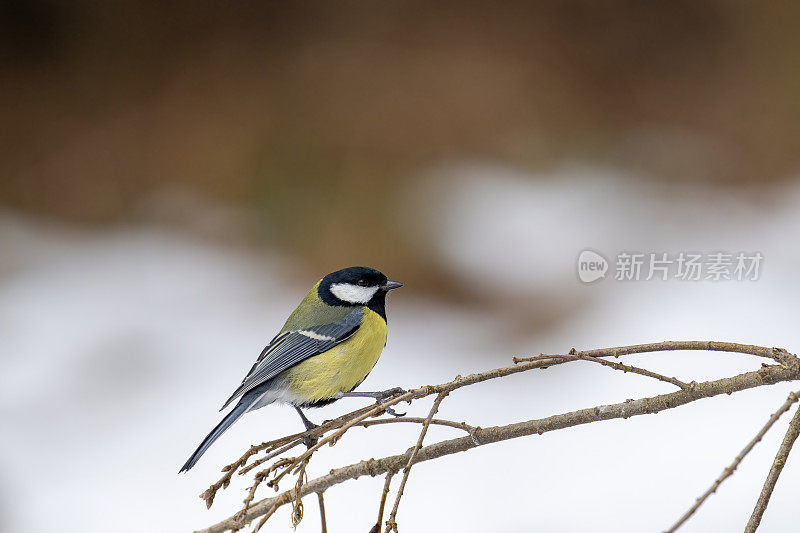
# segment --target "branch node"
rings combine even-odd
[[[365,465],[370,476],[374,477],[380,474],[381,473],[377,471],[375,467],[376,466],[376,462],[374,458],[370,458],[370,459],[366,461],[366,465]]]
[[[469,435],[471,439],[471,440],[475,446],[480,446],[481,444],[480,439],[479,441],[478,433],[481,429],[480,427],[476,427],[469,431]]]

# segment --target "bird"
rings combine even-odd
[[[378,392],[354,392],[355,388],[365,379],[379,359],[387,338],[386,297],[389,291],[402,287],[403,283],[390,280],[382,272],[370,267],[355,266],[331,272],[317,282],[287,319],[283,327],[263,350],[241,383],[222,407],[220,412],[238,399],[236,405],[204,439],[179,471],[189,471],[214,442],[245,413],[273,403],[291,404],[300,416],[307,431],[318,427],[303,414],[302,408],[323,406],[344,397],[367,397],[382,401],[404,390],[398,387]]]

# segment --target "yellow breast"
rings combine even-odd
[[[365,379],[376,363],[386,343],[387,326],[385,321],[381,316],[365,307],[362,324],[354,335],[347,340],[324,353],[311,357],[286,371],[285,378],[291,392],[301,398],[306,399],[311,403],[332,397],[338,393],[350,391]]]

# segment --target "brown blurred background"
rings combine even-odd
[[[441,270],[396,229],[397,217],[413,217],[414,206],[399,205],[407,180],[441,161],[494,158],[534,171],[570,158],[630,170],[657,180],[703,181],[721,187],[738,187],[757,196],[763,185],[791,178],[800,165],[800,5],[793,2],[670,1],[565,2],[170,2],[25,0],[2,2],[0,17],[2,123],[0,201],[3,205],[90,225],[103,225],[139,217],[187,218],[193,206],[176,203],[153,209],[153,197],[181,190],[241,207],[252,216],[232,233],[281,247],[308,264],[342,265],[356,258],[380,257],[383,267],[412,277]]]

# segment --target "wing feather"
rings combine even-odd
[[[354,334],[360,326],[363,318],[363,312],[360,308],[356,308],[343,319],[332,323],[313,326],[306,328],[284,332],[278,335],[266,346],[241,384],[221,408],[225,409],[234,399],[308,358],[326,351],[346,340]]]

